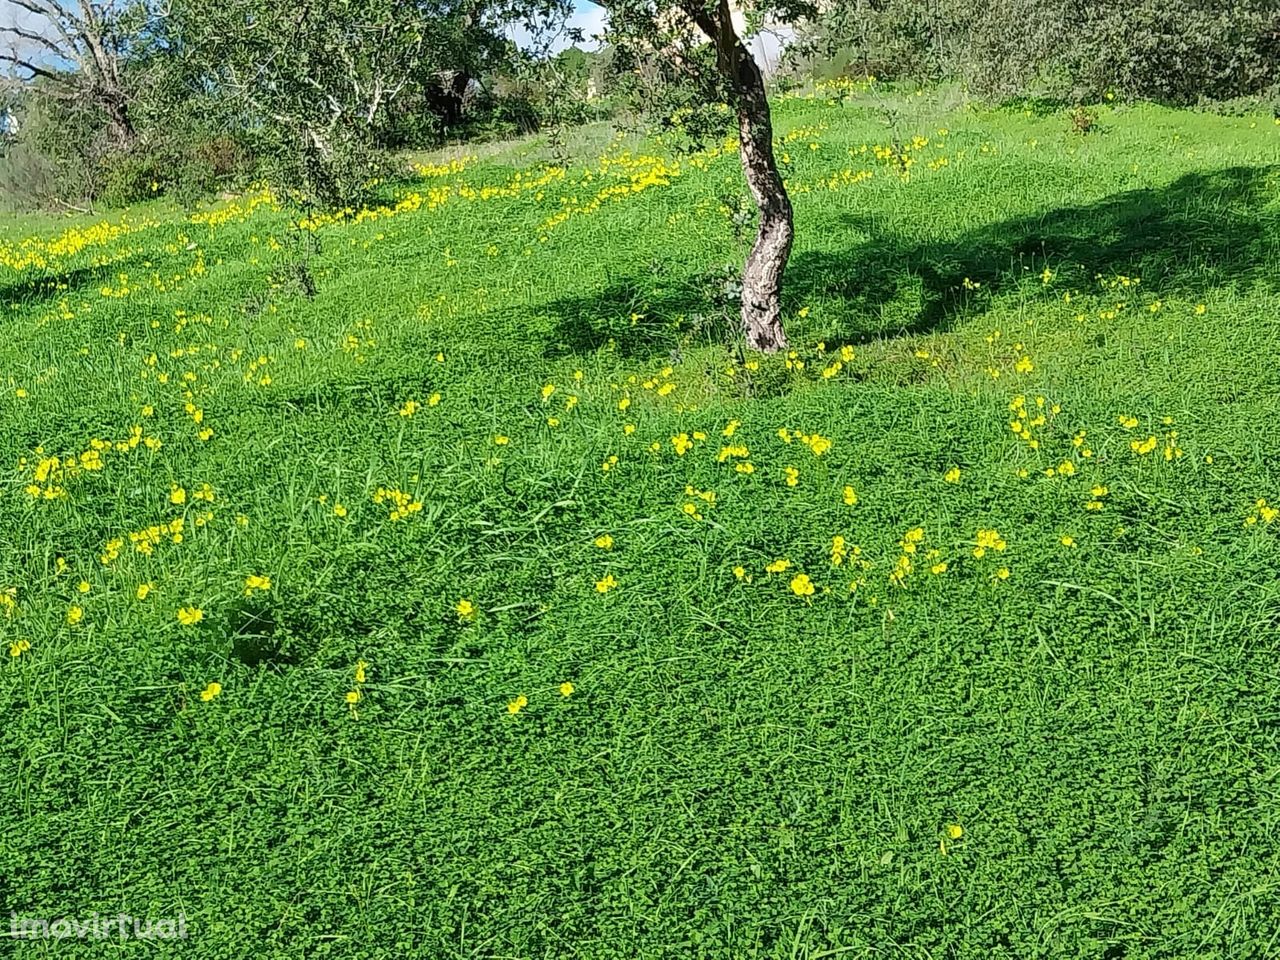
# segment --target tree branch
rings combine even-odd
[[[0,61],[7,61],[20,68],[30,71],[33,76],[39,76],[58,83],[65,83],[67,78],[30,62],[13,54],[0,53]]]
[[[18,27],[4,26],[0,28],[0,33],[10,34],[40,45],[53,52],[60,57],[67,59],[71,59],[63,48],[47,37]]]

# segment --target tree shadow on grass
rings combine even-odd
[[[1027,284],[1040,288],[1043,269],[1053,270],[1056,289],[1098,290],[1095,277],[1138,276],[1151,295],[1204,297],[1208,290],[1232,285],[1262,283],[1275,290],[1280,281],[1273,270],[1280,253],[1280,166],[1234,168],[1188,174],[1165,187],[1125,191],[1093,203],[982,226],[956,237],[920,243],[876,232],[864,218],[844,217],[837,235],[870,234],[870,239],[848,248],[799,252],[793,258],[787,272],[787,316],[792,316],[804,303],[827,302],[828,335],[853,343],[893,336],[948,330],[963,318],[985,312],[991,299]],[[718,295],[719,267],[707,273],[636,272],[585,296],[560,299],[493,320],[520,326],[542,341],[544,356],[557,357],[593,352],[610,345],[624,356],[651,357],[677,350],[691,331],[713,339],[732,336],[735,312],[728,297]]]
[[[989,299],[1029,282],[1038,287],[1043,269],[1053,270],[1055,287],[1097,291],[1096,278],[1139,277],[1152,296],[1203,296],[1207,290],[1237,284],[1261,283],[1276,288],[1274,265],[1280,257],[1280,211],[1266,209],[1280,197],[1280,167],[1242,167],[1186,175],[1166,187],[1126,191],[1088,205],[1064,208],[979,228],[954,239],[905,246],[882,236],[855,251],[809,252],[797,255],[788,272],[789,298],[833,298],[841,303],[846,332],[854,340],[895,333],[917,333],[948,329],[965,316],[983,312]]]

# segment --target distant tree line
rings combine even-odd
[[[886,79],[963,80],[974,93],[996,96],[1039,93],[1079,102],[1119,95],[1181,104],[1274,96],[1280,87],[1280,2],[1269,0],[800,0],[628,0],[604,3],[612,18],[611,44],[602,55],[573,48],[551,57],[519,48],[508,37],[508,26],[519,22],[534,39],[579,39],[564,30],[571,0],[29,0],[0,0],[0,67],[8,68],[0,94],[0,191],[12,204],[127,203],[165,191],[194,198],[265,174],[327,204],[350,203],[375,176],[387,150],[575,123],[600,113],[601,70],[611,70],[608,89],[687,129],[736,98],[733,47],[717,30],[736,16],[747,32],[765,25],[789,29],[802,71],[870,73]]]
[[[1037,94],[1077,103],[1117,96],[1176,104],[1223,103],[1244,98],[1280,101],[1280,3],[1275,0],[981,0],[830,0],[805,32],[803,45],[811,61],[869,73],[887,79],[937,80],[962,79],[977,94],[1000,97]]]
[[[794,236],[793,208],[774,158],[771,110],[765,80],[746,43],[754,32],[768,28],[790,35],[792,58],[802,72],[846,72],[929,81],[958,78],[979,95],[1047,95],[1077,103],[1104,98],[1148,98],[1177,104],[1273,97],[1280,91],[1280,2],[1276,0],[791,0],[592,0],[609,13],[606,53],[589,57],[576,47],[550,56],[551,39],[582,39],[566,28],[573,0],[35,0],[0,0],[0,64],[7,65],[9,83],[0,88],[0,193],[11,200],[75,207],[83,202],[128,203],[162,192],[195,198],[267,175],[283,196],[307,204],[353,206],[377,183],[391,151],[457,137],[561,127],[588,118],[599,66],[607,65],[619,95],[678,142],[703,143],[734,131],[757,224],[740,276],[742,330],[748,346],[770,352],[786,347],[781,294]],[[516,47],[505,32],[516,22],[533,38],[534,53]]]
[[[380,157],[389,149],[432,146],[448,139],[534,130],[546,112],[539,102],[539,82],[556,73],[558,59],[520,50],[506,35],[512,22],[526,23],[536,39],[562,34],[568,5],[559,0],[217,0],[0,0],[0,66],[8,67],[3,97],[5,156],[0,168],[0,189],[11,202],[73,205],[95,200],[112,206],[175,190],[193,198],[262,174],[333,205],[350,201],[377,174]]]

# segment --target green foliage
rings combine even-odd
[[[322,221],[311,237],[257,193],[190,214],[164,205],[103,218],[0,223],[0,262],[60,236],[48,267],[0,268],[0,465],[0,623],[1,901],[21,917],[188,916],[189,943],[65,941],[27,945],[32,955],[234,958],[704,957],[1122,958],[1269,957],[1276,932],[1277,617],[1280,517],[1258,507],[1279,502],[1280,325],[1280,128],[1264,115],[1233,119],[1139,104],[1096,108],[1106,136],[1075,136],[1062,111],[943,109],[933,96],[783,97],[774,117],[800,224],[787,306],[795,356],[743,357],[715,331],[731,300],[740,248],[725,187],[740,175],[733,152],[676,158],[657,143],[623,141],[561,175],[526,161],[528,144],[490,149],[458,171],[455,150],[381,198],[404,213]],[[43,457],[84,454],[94,439],[124,441],[46,500],[24,491]],[[877,100],[890,99],[911,166],[892,161]],[[178,517],[185,527],[144,555],[127,535]],[[889,582],[913,528],[925,531],[904,589]],[[377,488],[395,487],[423,506],[394,521]],[[974,557],[978,529],[997,529],[1007,546]],[[831,439],[822,456],[779,428]],[[816,587],[803,598],[789,584],[802,571]],[[135,424],[160,445],[128,444]]]
[[[397,105],[402,97],[409,108],[433,103],[443,95],[439,85],[460,72],[465,77],[495,66],[509,50],[500,37],[501,17],[559,6],[558,0],[530,0],[522,4],[452,0],[372,0],[358,4],[335,0],[292,7],[269,0],[231,0],[213,5],[199,0],[175,0],[168,22],[189,83],[195,89],[216,91],[234,131],[251,133],[278,181],[322,203],[340,207],[359,199],[373,153],[380,144],[401,142],[425,129]]]
[[[1259,94],[1280,84],[1280,17],[1270,0],[1096,0],[1074,5],[1048,0],[998,0],[985,4],[958,2],[919,3],[914,0],[856,0],[829,6],[808,39],[807,50],[835,56],[876,76],[928,80],[961,77],[980,93],[1007,96],[1038,88],[1065,99],[1098,101],[1111,94],[1182,104]]]
[[[46,95],[38,89],[20,98],[13,108],[20,125],[18,135],[0,158],[0,195],[8,206],[23,208],[47,205],[59,200],[77,202],[93,197],[102,189],[102,159],[109,151],[103,140],[101,120],[90,105]]]

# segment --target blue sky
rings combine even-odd
[[[606,16],[602,8],[587,0],[574,0],[574,12],[569,22],[570,26],[580,28],[584,38],[580,45],[584,50],[597,50],[600,45],[591,38],[602,33],[606,22]],[[751,39],[748,45],[756,59],[768,73],[777,65],[785,43],[789,37],[791,31],[781,30],[762,34]],[[513,24],[508,30],[508,35],[520,46],[527,47],[531,44],[527,29]],[[551,45],[552,52],[568,47],[571,43],[562,37]]]
[[[592,36],[600,34],[603,30],[605,22],[604,10],[589,0],[575,0],[574,12],[569,22],[569,26],[581,29],[584,37],[581,47],[587,50],[595,50],[600,45],[592,40]],[[521,46],[527,46],[529,42],[529,34],[522,26],[512,25],[508,30],[509,36]],[[552,47],[553,51],[566,48],[571,44],[566,38],[560,38]]]

